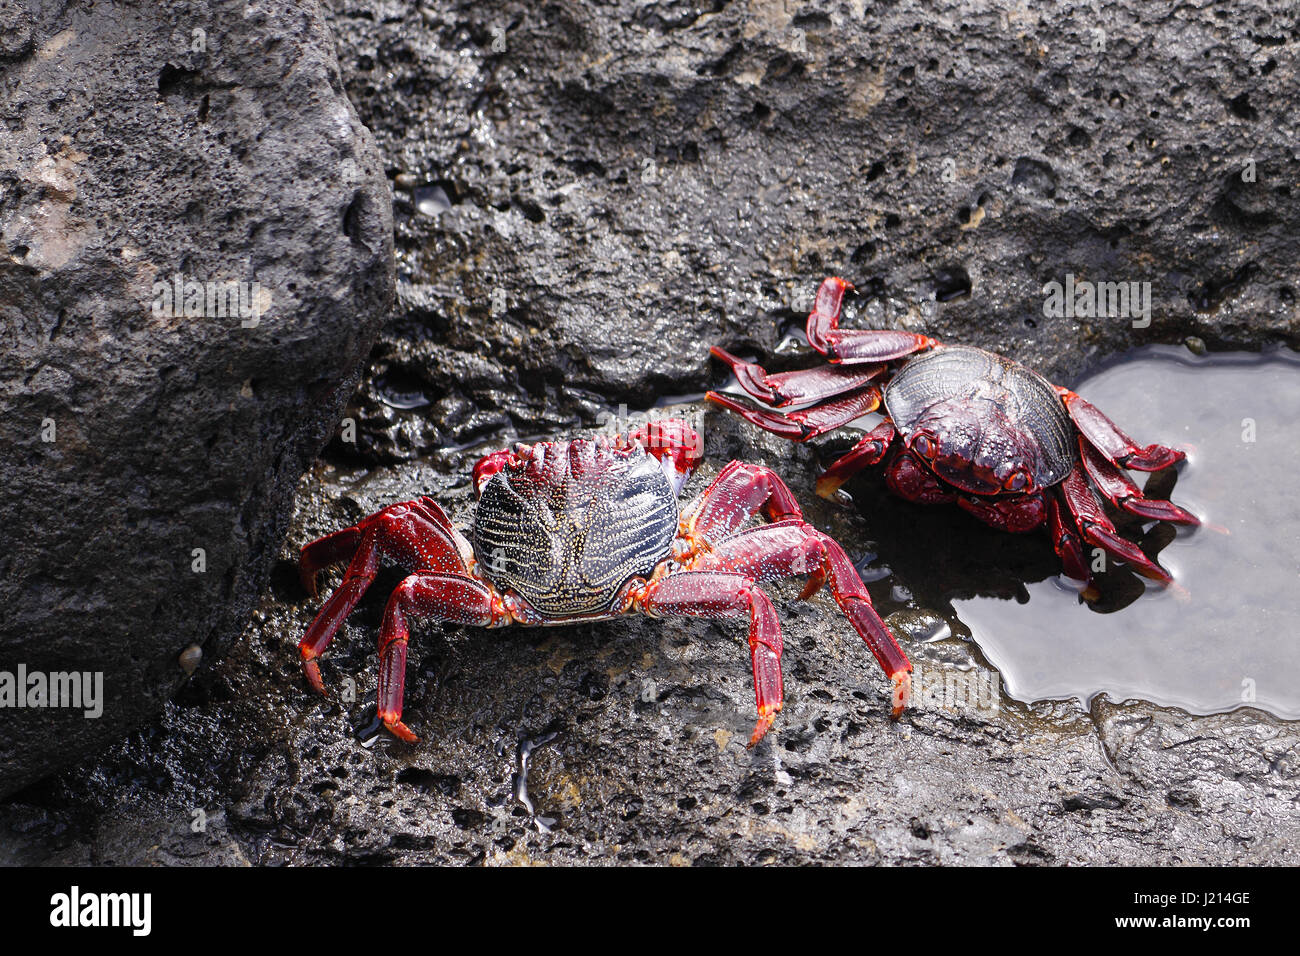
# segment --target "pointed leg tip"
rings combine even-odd
[[[406,726],[399,718],[391,717],[381,717],[384,727],[388,730],[396,737],[406,743],[415,743],[419,741],[419,737]]]
[[[304,674],[309,684],[314,691],[323,697],[329,697],[325,688],[321,677],[317,660],[313,658],[309,659],[304,659],[302,665]]]
[[[825,577],[820,575],[810,575],[799,595],[797,600],[804,601],[809,600],[819,592],[825,583]]]
[[[1176,583],[1171,574],[1162,567],[1153,563],[1151,567],[1138,570],[1151,580],[1169,590],[1181,589]]]
[[[1182,508],[1163,499],[1142,499],[1126,502],[1121,506],[1128,512],[1147,519],[1158,521],[1164,521],[1190,527],[1198,527],[1201,523],[1199,518]]]
[[[1123,461],[1123,466],[1129,469],[1147,472],[1154,472],[1163,470],[1176,464],[1186,459],[1186,452],[1161,446],[1150,446],[1136,452]]]
[[[840,498],[840,489],[846,480],[837,476],[828,476],[824,474],[816,479],[815,492],[822,499],[834,501]]]
[[[775,718],[775,713],[771,714],[761,715],[756,723],[752,733],[750,739],[746,745],[746,749],[753,749],[766,735],[772,726]]]
[[[910,706],[911,692],[911,672],[903,672],[895,675],[892,679],[891,706],[891,720],[895,721],[899,720],[904,712]]]

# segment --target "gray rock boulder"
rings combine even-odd
[[[327,439],[392,299],[391,205],[377,151],[343,92],[332,40],[315,2],[290,2],[249,10],[243,3],[116,4],[108,8],[35,1],[7,5],[0,21],[0,555],[0,706],[0,763],[0,795],[82,757],[153,716],[182,682],[199,657],[219,655],[245,624],[284,533],[296,481]],[[29,675],[102,674],[102,696],[74,707],[30,707],[37,684],[12,687],[21,668]]]

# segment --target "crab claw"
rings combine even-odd
[[[659,461],[674,491],[678,493],[703,459],[703,441],[698,432],[685,421],[680,419],[657,419],[630,431],[625,438],[628,442],[639,444]]]
[[[475,463],[472,474],[472,483],[476,494],[480,494],[489,479],[506,467],[516,458],[515,453],[507,450],[492,452]]]

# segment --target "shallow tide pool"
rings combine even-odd
[[[1007,694],[1024,701],[1073,697],[1086,701],[1102,693],[1115,700],[1139,698],[1204,714],[1252,705],[1289,719],[1300,719],[1300,513],[1294,493],[1300,440],[1300,356],[1290,352],[1196,356],[1181,348],[1153,347],[1134,353],[1075,384],[1075,390],[1099,407],[1138,441],[1191,447],[1169,497],[1201,517],[1206,527],[1177,530],[1148,523],[1137,532],[1186,592],[1181,595],[1148,583],[1140,594],[1135,577],[1115,568],[1101,579],[1102,600],[1088,606],[1054,574],[1022,585],[1010,596],[971,595],[951,598],[951,609],[1001,675]],[[1151,479],[1167,488],[1169,473]],[[1144,475],[1129,473],[1141,486]]]

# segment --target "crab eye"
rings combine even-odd
[[[1004,483],[1004,489],[1011,492],[1019,492],[1024,490],[1027,486],[1029,482],[1028,475],[1023,471],[1017,471],[1007,478]]]
[[[932,458],[938,453],[938,445],[936,441],[926,434],[921,434],[914,440],[913,447],[917,453],[926,458]]]

